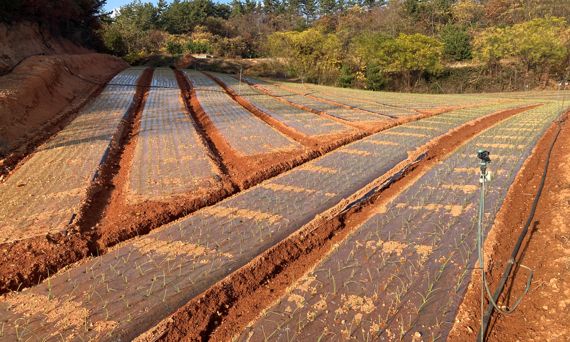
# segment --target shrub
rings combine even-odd
[[[569,39],[568,35],[569,29],[565,20],[561,18],[547,18],[545,19],[536,19],[526,22],[514,25],[510,30],[510,35],[512,47],[511,50],[513,57],[518,58],[523,65],[528,69],[546,69],[553,65],[556,65],[565,60],[568,53],[566,45]]]
[[[312,28],[307,30],[299,32],[293,31],[272,33],[268,38],[268,50],[273,57],[279,57],[285,60],[291,72],[296,76],[302,78],[304,81],[334,83],[337,79],[339,72],[340,62],[342,46],[338,38],[335,34],[328,34],[316,29]]]
[[[193,53],[209,53],[211,52],[211,48],[210,43],[206,40],[191,40],[186,44],[186,48],[188,52]]]
[[[474,50],[476,59],[487,64],[489,67],[497,66],[500,60],[510,55],[511,51],[511,44],[508,30],[504,28],[499,28],[493,27],[485,30],[478,35],[477,36],[474,41]]]
[[[128,47],[126,43],[122,33],[117,25],[104,25],[101,33],[104,45],[108,49],[114,54],[120,56],[125,56],[128,52]]]
[[[354,82],[356,78],[356,76],[352,68],[346,65],[343,65],[340,70],[340,73],[338,81],[338,85],[341,87],[350,87],[354,85]]]
[[[531,69],[547,70],[553,66],[557,66],[564,62],[568,56],[568,46],[570,39],[570,30],[565,20],[561,18],[546,18],[542,19],[536,19],[504,28],[490,28],[480,33],[476,38],[474,42],[475,54],[478,60],[484,62],[489,66],[496,66],[500,60],[508,58],[513,59],[525,67],[527,71]]]
[[[387,36],[381,33],[364,33],[355,39],[349,50],[352,56],[352,60],[363,70],[366,68],[367,87],[371,89],[379,89],[385,86],[387,80],[385,76],[386,73],[397,73],[403,75],[409,86],[414,79],[413,75],[420,75],[425,72],[436,74],[443,69],[441,62],[443,54],[443,44],[436,39],[420,34],[401,34],[395,38]]]
[[[183,47],[181,43],[177,41],[173,40],[171,40],[167,42],[166,47],[167,52],[172,55],[178,55],[183,53]]]
[[[459,61],[471,59],[472,55],[471,38],[465,29],[465,28],[454,25],[445,25],[440,34],[444,47],[444,53],[447,59],[455,61]]]
[[[250,53],[249,47],[245,40],[241,37],[229,38],[224,37],[217,40],[213,48],[213,53],[219,56],[230,57],[249,57]]]

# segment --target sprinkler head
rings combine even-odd
[[[491,162],[490,156],[490,152],[485,150],[481,150],[481,149],[477,151],[477,156],[482,162],[487,164]]]

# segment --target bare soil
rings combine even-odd
[[[142,112],[152,76],[150,68],[138,81],[136,99],[120,132],[120,136],[114,141],[112,151],[101,168],[98,180],[91,186],[88,197],[76,222],[62,233],[28,239],[0,246],[0,294],[32,286],[66,266],[91,255],[96,256],[105,253],[109,247],[136,236],[143,235],[158,227],[187,215],[200,208],[213,204],[222,199],[346,144],[370,134],[354,130],[328,142],[320,141],[313,147],[252,157],[239,156],[228,144],[203,111],[187,81],[179,71],[175,70],[188,112],[193,118],[201,136],[222,173],[222,178],[217,186],[169,198],[168,202],[160,201],[148,201],[130,205],[126,200],[126,185],[136,143]],[[391,127],[405,121],[393,121],[384,127]]]
[[[91,54],[35,56],[27,58],[6,75],[0,77],[0,180],[5,177],[28,155],[38,146],[47,140],[72,120],[89,99],[96,95],[115,74],[128,66],[120,59],[108,55],[91,53]]]
[[[127,115],[127,119],[119,131],[119,136],[114,139],[109,156],[100,168],[100,177],[88,190],[88,199],[83,205],[80,215],[73,226],[61,233],[38,237],[0,245],[0,294],[10,291],[16,291],[36,284],[53,274],[63,267],[91,255],[98,255],[100,252],[96,242],[102,233],[96,229],[92,229],[101,218],[112,191],[112,186],[109,182],[119,170],[117,166],[123,152],[123,145],[129,137],[134,120],[138,112],[142,110],[142,105],[152,74],[152,70],[148,70],[139,78],[135,100]]]
[[[561,131],[554,146],[547,173],[545,185],[529,230],[516,260],[534,270],[534,276],[529,293],[524,298],[522,303],[512,315],[493,314],[486,338],[491,341],[562,341],[570,339],[570,243],[570,126],[567,120],[561,124]],[[533,201],[543,174],[548,150],[554,138],[557,128],[554,124],[543,137],[517,176],[485,244],[485,251],[488,262],[487,271],[490,286],[493,291],[506,265],[521,230],[529,215]],[[480,322],[480,270],[474,270],[472,280],[456,318],[449,340],[454,341],[474,340],[479,330]],[[499,300],[501,304],[508,306],[523,293],[528,273],[523,269],[517,269],[511,275]]]
[[[36,23],[22,22],[8,24],[4,23],[0,23],[0,52],[0,75],[4,75],[10,72],[19,64],[28,57],[38,55],[45,55],[78,54],[91,53],[93,52],[77,45],[66,39],[54,36],[48,31],[42,28]]]
[[[395,167],[392,171],[336,207],[328,211],[281,242],[269,249],[246,265],[216,284],[165,319],[154,328],[139,337],[141,341],[160,340],[177,341],[182,339],[187,340],[205,340],[228,341],[274,301],[284,294],[289,286],[318,262],[334,245],[345,237],[370,215],[374,207],[387,202],[410,185],[463,142],[487,127],[529,108],[499,112],[460,127],[437,139],[410,155],[408,159]],[[387,189],[361,202],[347,211],[342,212],[347,204],[360,198],[374,187],[387,181],[393,182]],[[414,164],[415,159],[424,154],[428,155],[419,162]]]

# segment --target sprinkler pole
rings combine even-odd
[[[486,182],[490,180],[490,173],[487,172],[487,167],[490,162],[490,152],[485,150],[479,149],[476,156],[480,159],[479,165],[480,167],[480,176],[479,181],[481,185],[480,192],[478,220],[478,224],[477,245],[479,253],[479,261],[482,274],[481,277],[482,281],[481,288],[481,331],[483,330],[484,322],[483,318],[484,314],[485,285],[484,268],[483,239],[483,224],[485,205],[485,200]],[[480,341],[484,342],[484,334],[480,334]]]

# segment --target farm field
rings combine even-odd
[[[137,79],[142,74],[142,69],[131,68],[118,74],[95,100],[79,113],[77,118],[50,140],[38,148],[36,152],[10,177],[0,185],[0,243],[4,243],[30,237],[63,231],[79,214],[81,204],[86,198],[89,185],[96,179],[99,168],[105,161],[108,151],[133,101]]]
[[[255,85],[240,83],[233,75],[161,68],[150,70],[131,68],[119,73],[68,125],[24,160],[0,185],[0,292],[0,341],[81,340],[115,341],[195,338],[212,334],[221,340],[330,340],[399,340],[446,338],[467,287],[475,261],[473,219],[477,210],[478,183],[477,162],[472,154],[479,148],[491,149],[493,180],[489,191],[485,230],[489,232],[513,181],[547,129],[569,106],[558,93],[464,95],[424,95],[361,91],[247,79]],[[282,248],[330,224],[338,218],[347,234],[328,251],[306,249],[316,257],[313,265],[306,264],[299,276],[280,284],[272,299],[242,296],[237,288],[255,290],[269,284],[271,272],[286,272],[295,261],[294,253]],[[28,244],[27,239],[43,237],[49,240],[52,233],[67,235],[89,247],[86,252],[75,245],[58,245],[58,254],[50,257],[40,244]],[[448,154],[403,189],[396,184],[418,165],[424,165],[444,152]],[[394,197],[386,204],[362,199],[382,191],[395,183]],[[248,313],[236,321],[231,307],[247,306]],[[15,268],[18,252],[31,249],[33,254]],[[322,238],[329,241],[334,235],[331,231]],[[363,218],[358,222],[349,220],[351,215]]]
[[[154,71],[150,90],[142,114],[138,139],[129,177],[129,200],[135,200],[154,199],[167,197],[205,187],[220,180],[220,171],[208,153],[207,148],[202,141],[191,118],[186,112],[174,73],[171,69],[158,69]]]
[[[406,340],[418,336],[428,340],[445,339],[449,328],[446,322],[452,322],[469,280],[469,270],[474,266],[477,256],[474,244],[476,229],[476,202],[479,190],[471,178],[479,170],[473,167],[468,157],[479,149],[494,145],[495,156],[493,186],[487,195],[489,199],[485,215],[488,230],[518,170],[541,134],[558,115],[559,105],[551,104],[521,113],[487,130],[464,145],[437,166],[433,168],[385,206],[372,208],[372,214],[351,236],[338,246],[297,283],[277,304],[270,308],[249,328],[242,333],[240,340],[302,340],[317,336],[325,340],[350,339],[367,340],[379,338],[389,340]]]
[[[347,89],[309,84],[302,84],[286,82],[274,82],[275,85],[285,89],[289,89],[316,97],[344,103],[359,108],[374,111],[381,107],[396,112],[391,115],[408,115],[414,111],[431,111],[436,108],[474,105],[495,102],[497,98],[504,99],[500,94],[493,96],[489,94],[480,94],[476,97],[469,95],[448,95],[442,96],[426,94],[384,93],[378,97],[378,92]]]
[[[240,154],[245,156],[289,150],[298,147],[296,143],[274,130],[231,99],[219,85],[202,73],[191,71],[184,71],[195,91],[197,100],[204,111],[210,118],[217,129],[234,149]]]
[[[390,118],[394,118],[392,112],[398,112],[398,109],[391,108],[389,112],[371,111],[367,111],[357,108],[348,108],[340,104],[333,103],[328,101],[318,100],[313,97],[305,96],[285,89],[272,84],[247,77],[245,80],[271,95],[285,100],[290,103],[315,112],[323,113],[351,122],[370,122],[386,120]]]
[[[267,95],[250,85],[244,82],[240,83],[238,79],[226,74],[212,73],[212,75],[221,81],[235,93],[249,101],[254,106],[261,111],[280,121],[284,124],[303,134],[311,137],[335,134],[337,134],[352,128],[343,124],[287,104],[280,101],[274,97]]]

